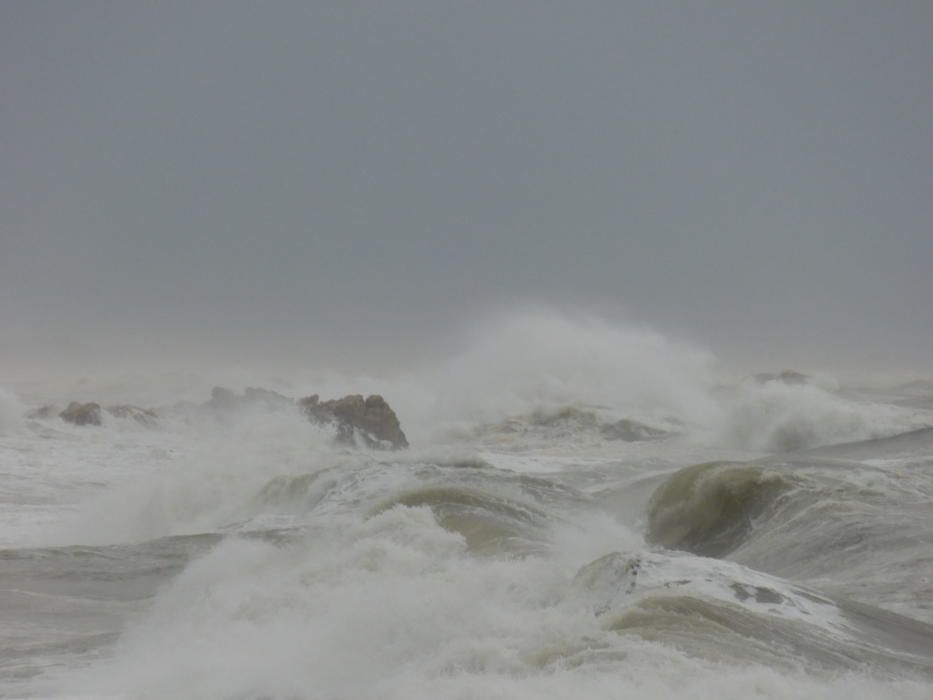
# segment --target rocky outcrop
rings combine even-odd
[[[399,449],[408,447],[408,442],[395,413],[381,395],[371,395],[364,399],[363,395],[350,395],[340,398],[322,401],[317,394],[296,401],[277,392],[261,388],[247,388],[241,395],[223,387],[215,387],[212,391],[210,400],[202,406],[222,415],[243,406],[260,406],[271,409],[286,408],[293,410],[296,406],[311,422],[322,425],[333,425],[336,429],[338,442],[347,445],[356,445],[379,449]]]
[[[621,440],[627,442],[632,442],[657,439],[669,436],[667,431],[652,427],[634,420],[628,419],[622,419],[613,423],[605,424],[601,426],[600,431],[604,438],[611,440]]]
[[[158,415],[152,410],[130,405],[124,404],[107,406],[104,410],[109,414],[117,418],[134,420],[140,424],[150,426],[155,424],[158,419]]]
[[[200,406],[192,406],[196,410],[211,410],[221,419],[240,408],[258,406],[265,409],[294,411],[296,407],[314,423],[332,425],[336,428],[338,443],[380,449],[399,449],[408,447],[408,442],[395,413],[381,395],[371,395],[364,399],[363,395],[351,395],[321,402],[316,394],[296,402],[288,397],[273,391],[260,388],[247,388],[241,395],[222,387],[214,387],[210,400]],[[37,409],[29,416],[37,418],[48,418],[57,415],[67,422],[80,426],[101,425],[104,413],[120,419],[131,419],[145,425],[154,425],[159,418],[155,411],[128,404],[112,405],[103,408],[96,402],[83,403],[73,400],[63,412],[50,405]]]
[[[364,399],[362,395],[348,395],[343,398],[321,401],[317,394],[298,400],[298,406],[311,421],[321,424],[332,424],[336,426],[338,441],[343,444],[352,445],[362,444],[368,447],[383,449],[399,449],[408,447],[408,442],[395,413],[381,395],[371,395]]]
[[[210,399],[206,405],[211,408],[220,409],[225,409],[234,407],[239,399],[236,393],[229,389],[217,386],[212,389]]]
[[[65,410],[59,413],[60,417],[67,422],[80,426],[90,425],[101,426],[102,414],[102,410],[100,405],[94,402],[82,403],[76,401],[72,401]]]
[[[71,401],[66,409],[62,410],[52,404],[46,404],[30,412],[27,417],[35,419],[48,419],[56,416],[67,422],[81,426],[101,426],[104,413],[120,419],[131,419],[143,425],[151,426],[156,424],[158,417],[155,411],[128,404],[113,405],[102,407],[97,402],[83,402]]]
[[[648,425],[632,419],[608,420],[599,411],[599,407],[567,406],[563,407],[535,410],[528,414],[511,417],[500,423],[482,426],[477,429],[479,435],[500,435],[525,434],[547,439],[574,438],[587,435],[598,435],[603,439],[630,442],[660,439],[672,436],[671,430]],[[668,418],[664,422],[672,425],[673,419]]]
[[[594,430],[601,424],[595,411],[591,410],[568,406],[557,409],[537,409],[527,416],[527,423],[531,426],[570,432],[576,432],[582,430]]]

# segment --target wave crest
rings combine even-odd
[[[541,510],[528,504],[498,496],[474,488],[436,485],[414,489],[401,494],[378,506],[374,514],[382,513],[397,506],[430,508],[438,522],[444,529],[456,532],[463,536],[469,549],[474,552],[523,551],[540,539],[540,528],[548,521],[548,516]]]
[[[738,387],[732,396],[724,399],[719,424],[714,430],[714,442],[749,449],[773,452],[783,452],[825,445],[890,436],[920,427],[926,424],[911,411],[885,404],[855,402],[814,385],[790,385],[776,382],[761,384],[746,383]]]
[[[757,465],[713,462],[691,466],[675,473],[654,492],[647,507],[648,523],[647,540],[671,549],[679,549],[705,556],[721,557],[732,551],[742,543],[753,528],[755,518],[763,514],[779,496],[800,484],[798,478],[780,474]]]

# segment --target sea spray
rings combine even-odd
[[[14,431],[21,425],[24,409],[18,397],[13,393],[0,386],[0,435]]]

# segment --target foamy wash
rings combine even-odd
[[[479,331],[463,353],[444,365],[393,379],[231,374],[184,380],[132,378],[56,386],[25,384],[0,391],[0,677],[5,697],[238,698],[802,698],[933,698],[933,428],[933,390],[920,384],[861,394],[807,378],[729,376],[704,352],[648,331],[539,312],[509,316]],[[310,420],[291,399],[381,393],[398,414],[411,447],[395,451],[348,445],[333,425]],[[156,422],[138,421],[134,412],[101,412],[101,425],[72,425],[39,406],[75,400],[154,407]],[[215,382],[235,390],[261,385],[289,398],[212,404],[207,399]]]

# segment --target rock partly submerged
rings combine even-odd
[[[621,419],[621,420],[601,425],[600,431],[604,438],[611,440],[619,440],[627,442],[635,442],[663,438],[669,436],[670,432],[630,419]]]
[[[262,388],[249,387],[241,395],[225,387],[214,387],[209,400],[199,406],[190,406],[194,410],[206,410],[220,417],[244,407],[259,407],[264,410],[297,409],[313,424],[334,426],[337,442],[344,445],[393,450],[407,448],[409,444],[396,413],[381,395],[371,395],[365,398],[358,394],[322,401],[317,394],[296,401],[280,393]],[[31,412],[29,417],[43,419],[56,417],[78,426],[101,426],[105,413],[119,419],[133,420],[144,425],[154,425],[158,420],[158,414],[153,410],[127,404],[114,405],[103,407],[98,403],[73,401],[62,411],[53,405],[45,405]]]
[[[150,426],[156,424],[158,420],[158,415],[153,409],[145,409],[137,406],[126,404],[108,406],[104,409],[107,413],[117,418],[124,419],[131,419],[141,424]]]
[[[313,422],[320,424],[331,424],[336,427],[338,443],[350,445],[362,444],[367,447],[381,449],[400,449],[408,447],[408,442],[396,414],[381,395],[370,395],[364,399],[362,395],[351,395],[322,402],[317,394],[300,399],[297,403],[302,412]]]
[[[335,427],[337,443],[352,446],[362,446],[375,449],[400,449],[408,447],[408,442],[396,414],[381,395],[371,395],[365,398],[358,394],[322,401],[317,394],[296,401],[280,393],[262,388],[247,388],[241,395],[223,387],[215,387],[212,391],[211,398],[203,407],[218,413],[224,413],[242,407],[260,406],[267,409],[287,408],[291,410],[298,409],[311,423]]]
[[[65,421],[80,426],[92,425],[97,426],[101,425],[102,419],[102,409],[99,403],[93,402],[82,403],[77,401],[72,401],[58,416]]]
[[[158,417],[155,411],[128,404],[122,404],[103,407],[97,402],[85,402],[71,401],[66,409],[57,413],[62,420],[78,426],[101,426],[104,413],[119,419],[129,419],[148,426],[156,424]],[[50,404],[35,410],[30,415],[35,418],[49,418],[56,414],[56,408]]]
[[[637,442],[665,438],[672,434],[670,430],[652,426],[630,418],[616,420],[608,419],[596,409],[574,406],[566,406],[552,409],[537,409],[528,414],[510,418],[498,424],[483,426],[478,430],[485,433],[522,434],[534,433],[544,437],[557,438],[572,437],[587,434],[597,434],[606,440],[630,442]]]

